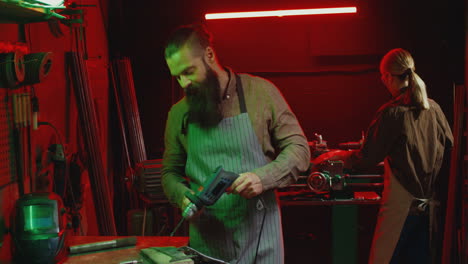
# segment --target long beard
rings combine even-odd
[[[214,71],[208,68],[205,80],[198,85],[194,85],[187,87],[186,92],[187,101],[189,106],[188,117],[189,122],[198,124],[204,128],[209,128],[218,125],[222,118],[222,113],[220,107],[221,98],[220,97],[220,87],[218,79]]]

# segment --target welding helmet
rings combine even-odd
[[[63,205],[62,199],[56,193],[32,193],[22,196],[17,200],[11,218],[11,235],[12,243],[11,250],[14,263],[34,263],[49,264],[61,262],[67,255],[65,246],[67,237],[66,228],[66,211]]]

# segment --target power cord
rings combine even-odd
[[[268,208],[265,206],[265,202],[263,198],[261,196],[257,202],[257,205],[260,201],[263,207],[262,209],[263,213],[262,220],[260,227],[260,232],[258,236],[256,248],[254,261],[253,264],[255,264],[257,259],[260,242],[263,231],[264,224],[266,216],[266,212]],[[245,248],[244,251],[239,258],[236,263],[237,264],[242,258],[246,252],[245,253]]]
[[[263,199],[264,198],[260,198],[261,202],[262,202],[264,207],[263,209],[263,213],[262,222],[260,228],[260,232],[257,243],[256,251],[254,261],[253,263],[255,264],[257,259],[259,247],[260,242],[263,231],[264,223],[266,216],[267,206],[266,208],[265,203]]]
[[[71,207],[67,208],[68,214],[72,221],[72,227],[75,229],[78,225],[82,234],[83,232],[81,223],[82,217],[79,211],[81,207],[81,202],[77,201],[72,183],[69,177],[71,176],[65,176],[66,179],[64,187],[64,203],[66,198],[65,193],[67,189],[70,191],[72,203]],[[59,143],[62,147],[61,151],[63,152],[63,157],[59,157],[64,159],[66,164],[65,170],[69,170],[69,164],[67,160],[67,155],[61,133],[58,130],[52,123],[43,121],[38,122],[38,126],[44,125],[52,128],[58,138]],[[72,155],[72,158],[71,162],[75,162],[76,156]]]
[[[62,139],[62,135],[61,134],[55,126],[49,122],[41,121],[39,121],[38,124],[38,126],[45,125],[51,127],[53,129],[57,136],[60,144],[63,146],[66,146],[62,143],[64,143]]]

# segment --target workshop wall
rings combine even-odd
[[[411,51],[416,61],[417,71],[427,84],[429,96],[439,102],[451,123],[453,98],[450,92],[454,83],[461,83],[463,79],[463,42],[463,24],[462,1],[446,3],[438,1],[325,1],[321,0],[307,1],[300,0],[250,1],[245,0],[229,1],[206,1],[194,3],[181,0],[148,3],[146,10],[138,8],[129,1],[120,0],[122,19],[118,28],[113,35],[121,52],[130,57],[133,63],[135,81],[147,151],[150,158],[161,158],[163,149],[163,133],[168,110],[183,94],[177,83],[171,80],[162,52],[167,35],[176,26],[194,22],[203,22],[205,13],[326,7],[358,6],[358,13],[299,17],[282,17],[223,20],[212,20],[205,23],[214,36],[215,48],[222,64],[231,67],[236,71],[260,75],[273,81],[281,90],[299,119],[309,140],[313,140],[314,133],[321,133],[331,146],[336,146],[339,142],[360,140],[362,130],[366,129],[379,106],[390,98],[380,79],[378,65],[382,56],[392,48],[401,47]]]
[[[84,38],[87,57],[86,65],[88,70],[89,81],[92,92],[98,118],[100,150],[105,168],[110,174],[109,164],[111,160],[108,156],[111,148],[108,125],[109,119],[108,47],[105,25],[99,6],[99,1],[86,1],[90,6],[82,8],[83,12],[83,30],[81,35],[72,35],[70,27],[60,23],[41,22],[24,24],[24,28],[17,24],[0,24],[0,44],[19,45],[26,47],[30,53],[43,52],[53,52],[52,68],[47,77],[40,83],[33,86],[22,87],[14,91],[2,87],[0,92],[2,104],[7,102],[12,93],[23,92],[37,95],[39,103],[39,121],[48,123],[51,125],[42,125],[36,130],[30,130],[31,148],[31,173],[24,180],[24,192],[51,190],[50,182],[53,171],[48,149],[55,144],[63,144],[68,159],[83,154],[83,139],[75,101],[74,92],[70,85],[65,58],[66,52],[76,50],[76,38]],[[93,235],[98,234],[92,201],[91,192],[85,169],[82,174],[82,183],[84,207],[80,212],[83,221],[77,233]],[[13,183],[0,186],[0,217],[8,227],[11,209],[19,196],[18,189],[18,183]],[[7,178],[12,176],[3,174],[0,178]],[[71,25],[75,27],[80,27],[80,23]]]
[[[82,152],[83,145],[73,91],[68,84],[65,61],[65,52],[74,50],[76,38],[84,38],[88,71],[99,122],[99,143],[107,174],[112,174],[112,154],[115,134],[109,130],[109,99],[107,21],[109,17],[110,49],[112,54],[131,57],[144,137],[149,159],[160,158],[163,150],[163,135],[168,109],[184,94],[170,77],[163,57],[163,45],[168,34],[175,26],[203,20],[203,14],[210,12],[219,12],[343,6],[358,6],[358,14],[209,21],[205,25],[214,33],[216,49],[222,63],[237,71],[260,75],[273,81],[281,90],[299,119],[310,141],[315,133],[322,133],[332,147],[340,142],[358,140],[379,106],[389,98],[380,80],[377,66],[381,56],[391,48],[402,47],[411,51],[416,59],[418,73],[428,83],[428,94],[440,103],[451,120],[452,102],[451,94],[452,84],[461,82],[463,65],[463,40],[459,11],[464,9],[455,4],[436,1],[354,1],[297,0],[251,1],[247,0],[225,1],[146,1],[144,9],[133,1],[117,0],[111,2],[92,0],[86,2],[82,34],[73,35],[68,27],[61,24],[52,26],[45,22],[26,24],[23,31],[17,24],[0,24],[0,43],[21,43],[31,52],[53,52],[53,65],[49,76],[40,84],[33,86],[39,101],[39,119],[53,124],[62,138],[49,126],[42,126],[36,131],[32,131],[32,176],[47,172],[47,150],[51,144],[65,144],[67,155]],[[0,193],[2,218],[8,221],[8,213],[19,194],[15,183],[2,186]],[[84,231],[88,234],[97,234],[91,202],[83,213],[88,223]],[[87,201],[91,201],[90,185],[85,186]],[[3,100],[10,92],[2,88],[0,95]],[[25,179],[25,191],[30,191],[29,179]]]
[[[208,20],[207,25],[208,29],[213,32],[216,49],[222,62],[238,71],[257,74],[273,81],[283,93],[298,117],[309,140],[313,140],[316,132],[322,134],[332,147],[341,142],[360,140],[361,132],[367,128],[379,106],[389,99],[390,95],[381,82],[378,68],[380,60],[385,53],[391,49],[400,47],[409,50],[415,58],[417,71],[427,83],[429,96],[439,102],[450,117],[452,101],[450,94],[445,92],[451,89],[455,80],[455,71],[462,80],[462,74],[459,68],[451,73],[440,65],[456,65],[463,69],[463,61],[452,57],[450,47],[463,53],[463,47],[454,38],[463,39],[462,30],[455,25],[456,14],[448,18],[449,5],[441,5],[432,1],[410,4],[403,1],[314,1],[306,3],[299,1],[287,2],[278,0],[268,3],[261,3],[257,6],[247,6],[244,1],[216,6],[207,6],[207,12],[229,12],[253,10],[273,10],[287,8],[356,6],[359,11],[355,14],[345,14],[247,19]],[[459,60],[457,65],[453,60]]]

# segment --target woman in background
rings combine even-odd
[[[360,150],[350,151],[332,151],[319,156],[313,163],[317,164],[326,160],[344,160],[346,167],[358,169],[375,165],[383,160],[385,165],[384,188],[381,207],[379,212],[370,255],[369,262],[378,264],[391,263],[432,263],[434,248],[432,239],[436,225],[434,221],[437,204],[436,185],[446,149],[451,148],[453,144],[453,136],[449,125],[440,107],[435,101],[428,99],[424,81],[415,73],[415,63],[410,53],[402,48],[390,50],[382,59],[380,65],[381,79],[393,98],[379,109],[367,131],[366,138]]]

